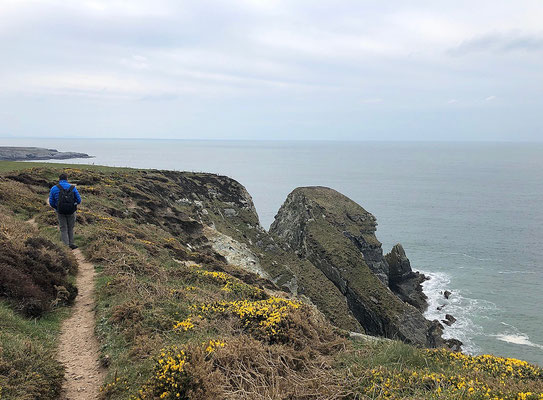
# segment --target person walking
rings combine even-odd
[[[79,248],[74,244],[73,231],[75,226],[77,205],[81,203],[81,198],[75,186],[68,183],[67,174],[63,173],[59,177],[59,183],[51,188],[49,196],[49,203],[52,208],[56,210],[61,234],[61,241],[72,249]]]

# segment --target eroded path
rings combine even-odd
[[[100,389],[106,373],[99,363],[99,343],[94,333],[95,321],[94,307],[95,303],[94,296],[94,283],[95,273],[94,266],[86,261],[80,249],[72,250],[78,262],[78,272],[76,276],[76,285],[78,289],[78,294],[72,307],[70,317],[63,322],[59,339],[58,359],[66,368],[61,400],[95,400],[99,398]],[[31,219],[29,223],[37,227],[35,220]]]
[[[80,249],[73,250],[79,265],[76,283],[78,290],[78,294],[72,308],[72,315],[63,323],[59,340],[58,360],[66,367],[65,380],[61,400],[93,400],[98,399],[105,372],[99,363],[99,344],[94,333],[95,322],[94,307],[94,266],[86,261]]]

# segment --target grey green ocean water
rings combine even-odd
[[[447,312],[459,320],[446,330],[446,337],[457,337],[465,343],[465,350],[471,353],[487,353],[524,359],[543,366],[543,143],[421,143],[201,141],[153,140],[12,139],[0,139],[0,145],[40,146],[66,151],[80,151],[95,155],[94,159],[73,162],[120,166],[212,172],[230,176],[241,182],[252,195],[263,226],[267,228],[289,192],[297,186],[322,185],[331,187],[350,197],[376,216],[379,223],[377,234],[387,252],[397,241],[403,244],[414,268],[424,272],[432,278],[425,283],[425,291],[431,299],[427,317],[442,319]],[[446,288],[453,293],[447,301],[441,294]],[[436,309],[444,304],[442,311]]]

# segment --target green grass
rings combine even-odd
[[[48,313],[40,319],[27,319],[13,312],[9,306],[0,300],[0,399],[24,400],[39,399],[50,400],[57,399],[63,378],[64,369],[55,359],[55,350],[57,345],[61,321],[68,315],[69,310],[64,308]]]
[[[54,163],[44,162],[33,162],[11,161],[0,161],[0,172],[6,172],[23,170],[31,168],[45,168],[64,169],[68,168],[75,169],[82,169],[92,171],[104,172],[121,171],[131,170],[131,168],[121,167],[113,167],[97,165],[87,164]]]

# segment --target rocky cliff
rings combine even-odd
[[[22,147],[0,146],[0,160],[11,161],[45,160],[61,160],[79,158],[93,158],[86,153],[68,152],[60,152],[55,149],[50,149],[34,147]]]
[[[391,249],[393,250],[384,257],[389,267],[389,287],[401,300],[412,305],[421,311],[427,310],[427,298],[422,289],[422,283],[428,278],[423,274],[412,270],[410,263],[401,244],[397,244]]]
[[[295,252],[301,258],[309,261],[323,272],[336,286],[346,298],[349,308],[368,334],[396,338],[418,345],[432,347],[444,345],[441,335],[442,329],[437,321],[430,322],[424,318],[420,311],[425,306],[423,294],[420,287],[420,275],[412,271],[408,260],[401,246],[397,245],[389,255],[383,256],[381,244],[375,236],[376,224],[375,217],[347,197],[331,189],[323,187],[309,187],[295,189],[289,196],[279,211],[269,232],[281,239],[286,248]]]
[[[186,173],[167,171],[132,171],[129,176],[123,172],[116,172],[106,177],[102,174],[76,170],[67,171],[83,193],[91,191],[94,197],[85,203],[93,212],[133,221],[137,224],[156,226],[178,238],[187,247],[172,249],[179,259],[185,259],[193,254],[199,254],[197,261],[206,259],[217,270],[224,270],[241,279],[278,291],[288,292],[314,304],[334,325],[345,330],[398,339],[419,345],[432,347],[442,345],[440,325],[427,322],[418,310],[401,300],[403,292],[406,298],[413,295],[403,280],[413,274],[397,251],[384,258],[380,243],[375,236],[376,219],[361,207],[335,191],[323,188],[300,188],[291,194],[281,209],[270,233],[262,229],[250,195],[241,184],[228,177],[211,174]],[[13,180],[34,187],[48,188],[56,177],[45,170],[41,173],[22,172],[6,176],[1,184],[13,188]],[[96,217],[82,211],[78,217],[80,224],[93,224]],[[103,199],[107,192],[107,198],[117,198],[123,205],[109,206]],[[396,297],[387,287],[401,288]]]
[[[375,235],[375,219],[362,208],[332,189],[302,188],[295,190],[281,209],[271,234],[261,228],[250,197],[241,184],[219,175],[84,166],[77,168],[64,168],[48,164],[4,163],[0,175],[0,266],[4,271],[0,292],[0,386],[2,399],[36,398],[56,400],[64,378],[80,381],[78,376],[63,376],[63,367],[55,358],[60,324],[70,300],[70,264],[59,240],[56,215],[43,200],[61,172],[66,172],[84,198],[78,212],[77,243],[96,268],[96,334],[100,344],[100,361],[108,371],[99,396],[105,400],[143,399],[320,399],[361,398],[443,399],[469,398],[539,399],[543,391],[543,370],[520,360],[484,355],[474,357],[438,349],[431,350],[416,348],[440,344],[438,333],[416,308],[401,300],[400,286],[416,277],[402,248],[398,245],[384,258]],[[328,321],[351,331],[363,329],[357,317],[372,336],[335,329]],[[48,317],[39,319],[32,306],[37,298]],[[376,337],[385,335],[413,343],[418,347]]]

